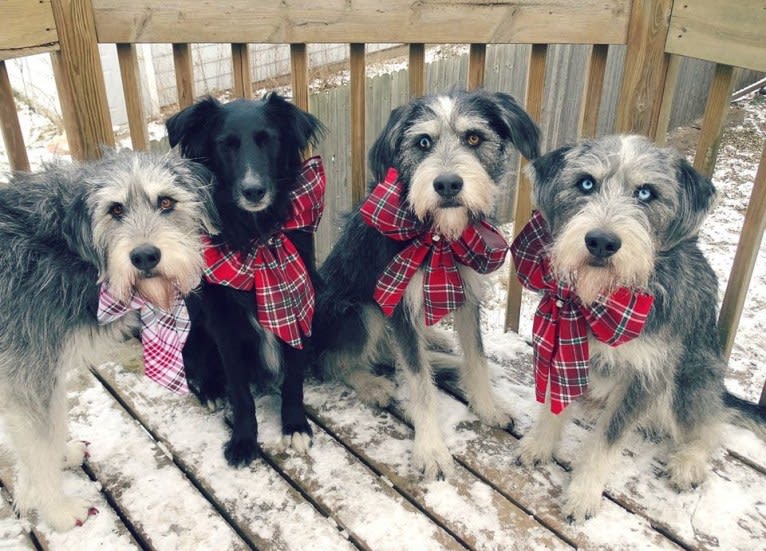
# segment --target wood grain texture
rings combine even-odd
[[[498,0],[490,2],[476,2],[472,0],[433,0],[426,2],[415,0],[332,0],[321,2],[298,0],[275,2],[271,0],[228,0],[225,5],[207,0],[187,0],[183,2],[168,2],[164,0],[94,0],[100,42],[181,43],[188,42],[335,43],[340,42],[373,43],[399,42],[440,43],[447,41],[455,43],[626,43],[629,1],[623,0]]]
[[[130,133],[133,150],[147,150],[149,146],[149,140],[140,82],[140,77],[136,44],[117,44],[117,51]]]
[[[62,57],[60,51],[52,51],[50,55],[54,78],[61,108],[63,121],[69,152],[72,158],[79,159],[83,158],[82,150],[83,152],[82,140],[75,112],[72,90],[64,71]]]
[[[185,43],[175,43],[172,45],[179,110],[194,104],[194,88],[193,65],[190,45]]]
[[[733,66],[717,64],[706,104],[702,125],[694,160],[694,168],[706,176],[711,177],[714,169],[724,123],[728,112],[733,82]]]
[[[0,5],[0,21],[2,21],[2,32],[0,32],[0,60],[1,60],[54,50],[58,48],[58,38],[50,0],[4,0]]]
[[[425,45],[422,43],[411,43],[409,46],[409,61],[408,65],[409,87],[409,97],[414,98],[424,95],[425,91]]]
[[[718,323],[721,341],[726,359],[730,356],[751,278],[760,247],[766,225],[766,143],[761,157],[738,245],[728,283],[722,303]],[[761,398],[761,405],[766,406],[766,385]]]
[[[305,111],[309,110],[308,66],[308,59],[307,48],[305,44],[290,44],[291,71],[293,98],[293,103],[297,106]]]
[[[542,108],[544,97],[546,60],[548,48],[546,44],[534,44],[531,49],[528,65],[527,85],[525,103],[525,109],[532,119],[539,124],[542,119]],[[530,183],[524,174],[524,168],[528,162],[520,155],[516,188],[514,223],[514,237],[519,233],[531,216],[531,187]],[[518,332],[522,291],[522,287],[513,268],[509,272],[505,322],[505,331],[511,330]]]
[[[350,46],[350,82],[351,116],[351,190],[352,208],[357,206],[362,200],[365,194],[366,183],[365,160],[366,153],[365,134],[365,102],[366,82],[365,59],[365,44],[353,43]]]
[[[656,131],[653,137],[657,144],[663,146],[666,144],[675,93],[677,88],[678,80],[681,64],[681,56],[669,55],[666,75],[658,117]]]
[[[719,0],[684,0],[684,2],[674,2],[666,45],[666,50],[672,53],[760,71],[766,71],[766,4],[761,0],[738,0],[734,2],[723,2]]]
[[[28,171],[30,167],[16,108],[13,94],[5,62],[0,59],[0,128],[11,170],[17,170]]]
[[[236,97],[245,98],[252,98],[252,86],[250,72],[250,58],[247,43],[231,43],[233,79],[233,92]]]
[[[71,98],[72,115],[81,141],[79,151],[72,150],[73,156],[82,159],[92,159],[101,157],[101,149],[103,145],[114,146],[115,142],[109,112],[91,2],[90,0],[52,0],[51,4],[58,31],[60,44],[61,80],[66,82]]]
[[[606,71],[608,45],[593,45],[588,60],[588,64],[578,125],[578,137],[595,137],[596,133]]]
[[[468,80],[467,85],[469,90],[471,90],[482,87],[484,84],[486,57],[486,44],[475,44],[470,44],[469,53]]]
[[[664,49],[672,0],[633,0],[628,33],[628,41],[615,126],[616,132],[638,133],[650,136],[655,134],[667,63]]]

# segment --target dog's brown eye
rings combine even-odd
[[[418,145],[420,149],[425,151],[430,149],[432,145],[431,139],[427,136],[421,136],[419,140]]]
[[[118,203],[114,203],[109,207],[108,212],[112,217],[117,219],[121,218],[124,214],[124,208],[122,204]]]
[[[480,136],[478,134],[474,133],[469,133],[466,137],[466,141],[469,146],[474,147],[479,146],[482,140]]]
[[[169,197],[158,197],[158,207],[161,211],[166,212],[173,210],[177,202],[177,201]]]
[[[240,139],[236,136],[229,136],[224,139],[223,142],[224,147],[231,150],[235,150],[239,148],[240,144]]]

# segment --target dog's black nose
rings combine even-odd
[[[463,179],[458,175],[453,173],[441,174],[433,180],[433,186],[436,192],[443,198],[451,198],[457,195],[461,190],[463,186]]]
[[[148,271],[155,267],[159,263],[161,256],[161,250],[155,246],[147,244],[143,244],[134,248],[130,253],[130,259],[132,264],[138,269],[142,271]]]
[[[596,257],[602,259],[608,258],[615,254],[621,247],[621,240],[616,234],[604,230],[597,229],[586,232],[585,239],[586,247],[591,254]]]
[[[257,203],[262,200],[266,193],[266,188],[259,184],[254,185],[242,186],[242,192],[243,196],[249,201],[253,203]]]

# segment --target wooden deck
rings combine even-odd
[[[600,515],[580,525],[568,525],[558,509],[570,464],[590,426],[580,418],[568,426],[557,463],[533,469],[518,467],[514,461],[519,437],[528,430],[534,410],[528,355],[508,353],[493,364],[495,384],[518,418],[512,432],[483,427],[448,387],[440,395],[441,423],[457,463],[456,475],[446,482],[423,483],[410,467],[411,429],[398,407],[377,411],[361,405],[352,392],[341,385],[307,381],[306,400],[316,438],[307,458],[279,448],[278,397],[266,396],[258,398],[260,434],[265,456],[245,469],[230,469],[221,455],[227,433],[222,412],[210,413],[191,397],[176,397],[131,369],[111,363],[72,377],[70,426],[73,437],[92,441],[90,460],[82,469],[66,474],[66,490],[91,498],[101,512],[82,527],[63,534],[51,532],[44,524],[19,520],[11,511],[12,480],[7,458],[0,472],[0,549],[271,549],[364,550],[630,548],[763,549],[766,544],[766,446],[749,432],[732,427],[726,431],[726,449],[716,455],[710,479],[694,493],[678,494],[663,480],[663,446],[632,435],[606,493]],[[519,348],[516,336],[509,335],[509,348]]]

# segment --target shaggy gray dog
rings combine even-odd
[[[697,233],[713,203],[715,191],[711,182],[699,174],[675,150],[659,148],[643,137],[623,135],[579,142],[544,155],[531,164],[528,173],[533,183],[533,198],[551,233],[550,262],[557,277],[572,287],[585,305],[618,287],[648,290],[655,300],[640,336],[614,348],[589,336],[590,360],[588,398],[605,406],[590,437],[577,457],[563,510],[570,520],[581,520],[596,513],[614,458],[620,454],[622,437],[640,423],[667,435],[671,444],[666,472],[673,486],[684,491],[704,481],[710,456],[720,443],[721,423],[729,418],[763,433],[762,418],[754,408],[726,393],[723,384],[725,367],[716,326],[717,278],[698,246]],[[519,460],[526,465],[550,461],[569,409],[554,416],[547,402],[534,428],[521,440]],[[735,406],[742,410],[731,418],[726,406]]]
[[[84,442],[67,442],[65,376],[68,369],[94,360],[139,329],[138,315],[129,315],[102,327],[96,319],[100,282],[108,282],[114,296],[127,301],[135,291],[156,305],[166,305],[177,290],[186,295],[199,282],[202,262],[199,233],[213,228],[208,172],[175,155],[161,156],[126,152],[108,153],[104,159],[84,166],[55,164],[33,174],[16,173],[7,184],[0,184],[0,239],[5,249],[0,261],[0,409],[19,465],[15,504],[20,513],[36,507],[44,521],[60,531],[80,524],[95,512],[84,499],[64,495],[61,478],[61,467],[79,465],[86,454]]]

